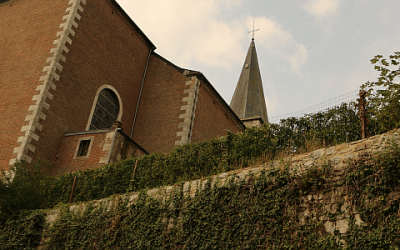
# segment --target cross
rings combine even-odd
[[[252,30],[247,33],[253,33],[252,36],[252,40],[254,40],[254,36],[255,32],[261,30],[259,29],[255,30],[254,25],[254,19],[253,22],[253,30]]]

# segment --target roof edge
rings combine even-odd
[[[243,121],[259,120],[264,124],[265,123],[261,116],[252,116],[254,117],[249,117],[241,119]]]
[[[109,0],[120,13],[128,22],[139,34],[145,41],[149,46],[151,48],[156,49],[156,47],[151,41],[139,27],[132,19],[124,10],[116,1],[117,0]]]
[[[164,62],[168,65],[174,68],[179,72],[182,74],[188,74],[184,72],[196,72],[185,68],[183,68],[178,66],[173,63],[159,54],[155,52],[151,53],[156,57],[163,61]]]
[[[200,79],[198,80],[203,80],[206,85],[217,98],[223,106],[231,115],[236,121],[236,122],[243,130],[243,132],[246,128],[246,127],[241,120],[237,115],[226,102],[214,87],[205,76],[202,72],[197,71],[193,71],[188,74],[189,75],[194,75],[198,77]]]
[[[240,127],[241,127],[244,131],[246,127],[241,120],[237,115],[226,102],[205,76],[202,72],[188,69],[182,68],[174,64],[157,53],[153,51],[153,55],[155,56],[170,66],[174,68],[179,72],[187,76],[192,75],[198,76],[199,80],[203,80],[206,85],[212,93],[219,101],[222,105],[231,115],[239,126]]]
[[[131,138],[122,130],[118,130],[118,132],[125,136],[129,140],[136,146],[141,150],[147,155],[151,154],[147,151],[147,150],[142,147],[135,141]]]

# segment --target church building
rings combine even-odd
[[[178,67],[155,52],[155,45],[114,0],[0,0],[0,86],[1,92],[0,112],[2,116],[0,130],[0,168],[6,170],[17,161],[24,160],[31,163],[41,160],[49,161],[53,167],[51,174],[56,175],[72,171],[94,168],[129,157],[158,152],[168,152],[177,146],[224,136],[227,129],[234,133],[245,130],[244,122],[261,123],[268,122],[254,43],[252,41],[231,107],[226,103],[202,73]]]

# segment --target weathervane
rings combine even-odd
[[[255,32],[261,30],[259,29],[255,30],[254,23],[254,19],[253,22],[253,30],[252,30],[247,33],[253,33],[252,36],[252,40],[254,40],[254,36]]]

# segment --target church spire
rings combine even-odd
[[[245,60],[244,65],[231,102],[230,106],[246,126],[259,126],[263,123],[268,123],[267,110],[263,90],[261,76],[259,68],[257,55],[254,41],[254,37],[253,37]],[[255,31],[253,26],[253,35]]]

